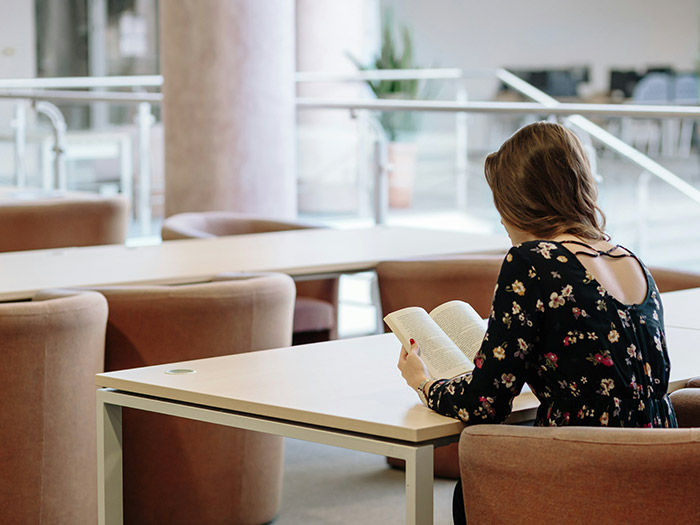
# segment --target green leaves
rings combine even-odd
[[[405,26],[401,27],[397,36],[391,11],[386,10],[383,17],[381,37],[381,51],[369,65],[364,65],[349,53],[345,53],[359,70],[365,71],[372,70],[390,70],[417,69],[414,59],[414,52],[410,30]],[[417,99],[419,87],[419,79],[402,79],[400,80],[368,80],[367,83],[377,98],[384,99]],[[416,125],[414,116],[411,112],[395,111],[393,112],[383,112],[380,116],[380,122],[390,140],[396,140],[398,135],[402,132],[411,132],[415,130]]]

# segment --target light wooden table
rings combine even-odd
[[[122,523],[122,483],[121,406],[284,436],[398,458],[406,460],[406,523],[433,523],[433,447],[457,441],[464,425],[457,420],[441,416],[421,405],[415,393],[407,387],[396,366],[401,345],[392,333],[372,336],[155,366],[98,374],[98,445],[99,509],[100,523]],[[684,386],[687,379],[700,374],[696,350],[700,344],[700,331],[672,328],[667,333],[672,363],[670,391]],[[532,419],[538,402],[528,389],[515,399],[510,422]],[[179,370],[193,373],[167,373]]]
[[[27,251],[0,254],[0,300],[29,299],[39,290],[47,288],[93,286],[144,283],[180,283],[191,282],[222,272],[283,272],[296,278],[372,270],[381,260],[462,254],[505,252],[510,245],[505,235],[487,235],[400,227],[381,226],[361,229],[313,229],[201,239],[167,241],[159,245],[132,247],[114,245]]]
[[[662,302],[664,310],[664,322],[667,327],[676,327],[700,329],[700,288],[695,288],[672,292],[668,292],[661,294]]]

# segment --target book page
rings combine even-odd
[[[472,362],[480,349],[487,326],[487,324],[468,303],[456,300],[442,304],[431,311],[430,316],[467,357]]]
[[[415,339],[418,343],[421,357],[425,363],[431,376],[435,378],[451,378],[464,373],[472,369],[473,365],[435,322],[431,318],[424,309],[417,307],[410,307],[399,310],[387,315],[384,320],[401,342],[405,348],[410,349],[410,338]]]

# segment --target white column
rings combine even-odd
[[[169,0],[160,4],[161,44],[161,67],[164,78],[165,173],[166,215],[189,211],[226,210],[249,212],[278,217],[292,217],[296,214],[294,52],[295,5],[293,0]]]

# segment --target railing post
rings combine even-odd
[[[15,104],[14,113],[14,118],[12,122],[12,126],[14,130],[14,150],[15,172],[15,183],[17,187],[24,187],[26,184],[26,166],[25,162],[26,148],[26,137],[27,103],[25,100],[20,100]]]
[[[637,184],[637,218],[636,222],[637,228],[637,252],[639,256],[643,258],[647,255],[649,238],[648,225],[649,198],[650,190],[651,174],[647,171],[643,171],[640,175]]]
[[[54,186],[61,190],[67,190],[67,180],[65,166],[64,151],[64,141],[67,128],[65,120],[60,110],[52,103],[45,101],[37,101],[34,106],[36,111],[48,117],[52,125],[54,136],[54,145],[53,149],[54,155]]]
[[[467,201],[468,195],[468,134],[467,113],[459,111],[456,115],[456,157],[455,161],[456,171],[456,182],[457,204],[459,210],[466,212],[468,207]],[[458,103],[466,103],[468,100],[468,94],[463,82],[460,82],[457,93],[456,99]]]
[[[151,112],[151,105],[145,101],[139,104],[137,120],[138,128],[139,156],[139,176],[138,209],[141,235],[149,235],[151,224],[151,168],[150,164],[151,142],[151,126],[155,120]]]
[[[388,185],[389,171],[390,167],[388,163],[388,146],[387,141],[380,137],[375,140],[374,155],[374,160],[375,164],[374,169],[375,178],[374,183],[374,214],[375,224],[380,225],[385,224],[386,220],[388,204]]]
[[[373,157],[374,161],[374,198],[373,207],[375,224],[379,225],[385,224],[388,211],[389,189],[389,172],[392,168],[388,161],[388,140],[383,128],[376,117],[370,114],[368,121],[375,134],[374,153]]]

